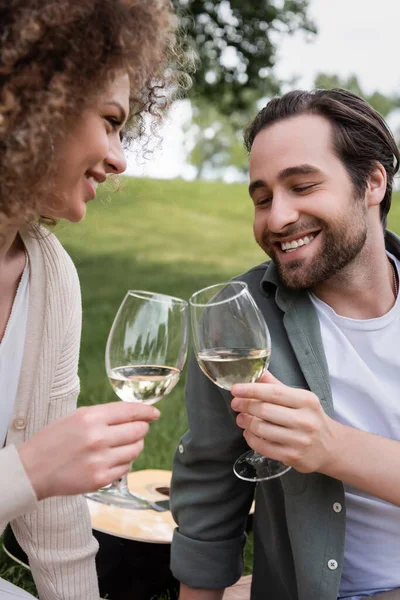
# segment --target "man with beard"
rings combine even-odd
[[[270,101],[248,128],[245,139],[250,155],[250,195],[254,204],[254,236],[271,259],[237,278],[246,282],[269,327],[272,340],[272,355],[269,370],[258,384],[236,384],[228,395],[204,376],[192,356],[187,383],[187,404],[190,431],[181,440],[175,459],[172,489],[172,509],[178,525],[172,548],[172,569],[181,584],[181,600],[220,600],[224,588],[238,580],[242,572],[245,524],[255,485],[238,479],[231,470],[235,460],[247,447],[293,468],[282,476],[257,484],[254,526],[254,564],[251,600],[335,600],[339,598],[400,598],[400,354],[397,349],[400,336],[400,301],[398,297],[400,238],[385,229],[391,201],[393,178],[399,167],[399,151],[383,119],[363,99],[341,89],[309,92],[295,91]]]

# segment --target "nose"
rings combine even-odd
[[[268,216],[268,229],[275,233],[280,233],[289,225],[295,223],[299,218],[299,212],[293,199],[288,197],[284,194],[275,194],[272,200]]]
[[[121,141],[119,138],[116,137],[110,141],[109,151],[105,159],[106,172],[109,173],[119,174],[124,172],[127,167],[127,163]]]

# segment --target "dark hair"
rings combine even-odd
[[[146,143],[145,115],[157,122],[171,101],[189,78],[185,73],[188,54],[183,51],[176,37],[177,19],[169,0],[0,0],[0,223],[20,219],[30,220],[37,216],[36,201],[46,193],[46,184],[53,162],[54,141],[66,134],[71,118],[81,113],[97,94],[101,93],[119,72],[128,73],[131,82],[130,117],[126,128],[127,140],[131,137],[140,138]]]
[[[381,223],[386,227],[386,219],[391,203],[393,179],[399,167],[400,154],[392,134],[384,120],[366,101],[351,92],[341,89],[324,90],[320,89],[310,92],[299,90],[292,91],[280,97],[273,98],[258,114],[246,130],[244,139],[246,148],[249,153],[256,136],[260,131],[278,121],[302,114],[315,114],[324,117],[331,123],[333,130],[333,145],[335,152],[346,168],[352,181],[356,195],[360,196],[364,193],[368,178],[377,162],[385,168],[387,176],[387,186],[385,194],[380,205]]]

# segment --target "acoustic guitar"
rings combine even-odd
[[[91,520],[92,528],[97,531],[128,540],[157,544],[170,544],[176,524],[169,509],[169,492],[172,473],[167,470],[150,469],[128,473],[128,484],[131,491],[151,502],[155,503],[155,509],[136,510],[104,505],[94,501],[87,499]],[[8,525],[3,538],[3,549],[11,558],[22,565],[27,567],[27,557],[18,544],[9,525]],[[254,506],[253,502],[248,519],[247,530],[251,529],[251,523]]]
[[[169,492],[172,473],[167,470],[158,470],[150,469],[128,473],[128,485],[131,492],[155,504],[154,509],[135,510],[106,505],[87,499],[93,529],[122,538],[149,543],[171,544],[173,533],[176,526],[169,508]]]
[[[128,473],[128,486],[132,492],[149,501],[155,503],[155,509],[136,510],[104,505],[88,499],[88,503],[93,529],[112,535],[131,540],[150,543],[171,544],[174,531],[176,524],[169,509],[169,492],[172,473],[167,470],[158,470],[150,469]],[[250,510],[247,526],[248,532],[251,528],[251,522],[254,511],[254,501]],[[165,509],[160,513],[159,508]]]

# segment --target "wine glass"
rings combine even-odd
[[[188,337],[188,305],[186,301],[166,295],[138,290],[129,290],[120,306],[111,328],[107,342],[105,356],[106,371],[110,382],[117,396],[125,402],[143,402],[147,404],[153,404],[172,391],[177,384],[186,360]],[[104,504],[115,505],[126,508],[141,509],[150,508],[158,510],[157,505],[129,492],[126,474],[123,478],[93,493],[86,494],[86,497]]]
[[[235,281],[211,286],[194,293],[189,300],[191,325],[193,334],[193,343],[198,364],[206,376],[222,389],[230,390],[233,384],[259,381],[269,364],[271,349],[271,341],[267,325],[245,282]],[[278,461],[270,459],[250,450],[238,458],[234,465],[234,472],[241,479],[255,482],[275,478],[287,472],[291,468]]]

